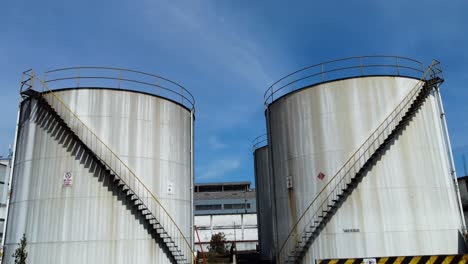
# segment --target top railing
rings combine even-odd
[[[98,87],[137,91],[153,94],[173,101],[179,103],[191,111],[195,111],[195,100],[192,94],[180,84],[166,78],[156,75],[139,71],[120,68],[106,67],[92,67],[71,67],[52,70],[45,72],[43,78],[44,82],[53,90],[63,88],[71,88]]]
[[[274,83],[267,89],[264,95],[264,102],[265,108],[275,100],[286,94],[299,89],[323,82],[336,80],[346,78],[364,76],[383,76],[383,75],[412,77],[419,79],[424,74],[425,70],[423,63],[413,59],[405,57],[395,56],[376,55],[374,56],[363,56],[351,57],[335,60],[325,62],[305,67],[285,76]]]
[[[254,152],[258,149],[268,145],[267,135],[265,134],[263,134],[255,138],[252,142],[252,152]]]

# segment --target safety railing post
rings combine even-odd
[[[396,64],[397,71],[397,75],[400,76],[400,71],[399,67],[398,56],[395,56]]]
[[[25,80],[24,75],[25,77],[25,75],[24,71],[21,75],[20,90],[20,94],[22,93]]]
[[[272,87],[270,93],[271,91],[271,102],[275,101],[274,100],[274,90]]]
[[[122,72],[121,68],[120,70],[119,68],[118,75],[118,87],[120,90],[121,86]]]
[[[291,76],[291,92],[295,91],[294,90],[294,78],[292,74]]]
[[[32,90],[34,90],[34,82],[35,74],[33,70],[31,70],[31,78],[30,76],[31,80],[30,85]]]
[[[324,65],[322,62],[321,67],[322,81],[322,82],[325,81]]]
[[[80,67],[78,67],[77,70],[78,75],[77,78],[77,87],[80,87]]]
[[[360,69],[361,76],[363,76],[364,75],[363,70],[363,68],[362,57],[359,57],[359,61]]]
[[[44,78],[43,76],[44,80],[43,78],[44,83],[47,83],[47,72],[44,72]],[[44,92],[46,88],[44,85],[42,91]]]
[[[180,88],[181,100],[181,104],[184,105],[184,97],[183,93],[184,91],[182,87]]]
[[[155,81],[155,95],[158,95],[158,86],[159,88],[158,83],[158,78],[156,78]]]

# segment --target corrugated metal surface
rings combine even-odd
[[[440,114],[435,95],[430,95],[417,114],[383,156],[372,168],[327,225],[306,255],[302,262],[310,263],[319,258],[355,258],[373,256],[429,255],[438,254],[455,254],[460,251],[458,232],[461,226],[456,196],[448,162],[448,158],[440,122]],[[284,241],[292,226],[307,206],[327,182],[418,81],[410,78],[380,76],[347,79],[321,84],[289,94],[277,100],[269,106],[269,125],[270,131],[269,146],[272,154],[276,203],[276,216],[279,245]],[[292,179],[293,189],[287,189],[287,176]],[[317,175],[321,173],[326,174],[322,181]]]
[[[124,205],[118,197],[109,188],[108,179],[97,178],[91,173],[88,165],[80,162],[70,149],[63,148],[63,144],[50,135],[54,132],[39,126],[30,117],[36,113],[35,102],[27,102],[23,104],[20,134],[18,144],[11,205],[6,241],[6,263],[13,263],[11,255],[24,232],[28,240],[28,259],[33,263],[168,263],[167,255],[162,251],[160,244],[151,237],[140,221],[134,216],[129,205]],[[170,101],[136,92],[120,91],[105,89],[73,89],[56,92],[87,125],[120,156],[162,202],[187,237],[191,239],[190,162],[190,111]],[[73,173],[73,186],[63,187],[63,175],[68,171]],[[168,191],[168,186],[172,186],[172,192]]]
[[[273,192],[272,180],[269,173],[269,164],[268,145],[254,150],[254,160],[258,208],[257,208],[259,227],[259,231],[260,253],[263,259],[268,259],[273,260],[275,255],[274,251],[273,222],[274,221],[273,214],[273,199],[272,190]]]

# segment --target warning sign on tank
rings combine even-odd
[[[63,180],[63,186],[67,187],[72,186],[73,180],[73,176],[71,171],[68,171],[64,173]]]
[[[320,172],[317,176],[318,179],[323,180],[324,179],[326,175],[322,172]]]

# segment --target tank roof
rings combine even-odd
[[[407,77],[419,79],[423,77],[425,70],[424,65],[422,62],[406,57],[382,55],[377,55],[373,56],[358,56],[328,61],[308,66],[293,72],[280,79],[271,85],[264,93],[264,103],[265,109],[272,103],[283,96],[298,90],[318,84],[333,81],[351,78],[374,76],[392,76]]]
[[[90,88],[104,88],[139,92],[156,96],[178,103],[191,111],[195,111],[195,100],[192,94],[181,85],[167,78],[154,74],[122,68],[108,67],[102,67],[89,66],[85,67],[71,67],[52,70],[45,72],[43,81],[44,91],[50,90]]]

